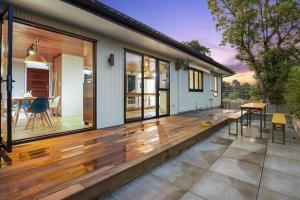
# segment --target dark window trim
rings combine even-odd
[[[203,84],[203,71],[193,68],[188,68],[188,91],[191,92],[203,92],[204,85]],[[195,82],[195,75],[194,77],[195,72],[198,72],[198,75],[201,74],[201,88],[197,89],[194,89]],[[192,87],[193,89],[191,89],[190,80],[191,76],[190,78],[190,71],[193,71],[193,87]],[[200,81],[198,76],[198,87],[200,87]]]
[[[14,145],[26,143],[43,139],[45,139],[73,134],[97,129],[97,56],[97,40],[85,37],[80,35],[65,31],[41,24],[20,18],[17,18],[15,16],[13,22],[22,24],[30,26],[48,31],[76,38],[83,40],[94,43],[93,44],[93,83],[94,87],[93,92],[94,97],[93,104],[93,126],[91,127],[85,128],[66,131],[54,133],[52,133],[45,135],[27,138],[15,140],[12,140],[12,145]]]

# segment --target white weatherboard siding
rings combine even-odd
[[[179,76],[179,81],[178,79],[179,85],[179,90],[178,95],[179,93],[179,112],[183,112],[191,110],[193,110],[210,107],[209,96],[210,89],[210,85],[206,83],[210,82],[209,81],[210,76],[211,75],[204,72],[203,75],[203,92],[190,92],[188,86],[188,70],[180,70],[179,72],[178,70]]]
[[[107,38],[98,38],[97,49],[97,127],[101,128],[118,125],[124,123],[124,86],[124,51],[121,45],[118,41],[111,40]],[[108,63],[108,58],[110,53],[114,53],[114,66],[110,66]]]
[[[62,116],[83,116],[83,85],[84,79],[83,68],[84,70],[83,63],[83,58],[81,57],[71,55],[63,54],[62,55],[62,63],[61,68],[62,82],[61,89],[62,93],[61,98],[61,102]]]
[[[178,74],[178,81],[177,79],[178,86],[178,92],[177,92],[179,104],[179,108],[178,112],[184,112],[192,110],[209,108],[214,107],[220,106],[221,102],[220,88],[221,86],[221,80],[219,77],[218,81],[219,87],[219,92],[217,97],[213,97],[211,94],[211,90],[214,88],[211,81],[214,77],[214,75],[209,73],[203,72],[203,92],[190,92],[188,88],[188,70],[185,70],[181,69],[177,72]]]
[[[170,66],[170,113],[171,115],[176,114],[179,112],[179,96],[178,91],[179,93],[178,82],[178,71],[175,70],[175,61],[171,61]]]
[[[210,97],[210,90],[214,87],[210,85],[211,74],[204,72],[204,92],[188,92],[188,71],[181,69],[178,71],[175,70],[175,60],[178,58],[168,56],[152,51],[132,45],[104,36],[100,33],[96,33],[77,26],[62,22],[53,18],[40,15],[17,8],[15,14],[17,17],[59,29],[65,31],[73,33],[94,39],[97,41],[96,55],[97,65],[97,100],[96,104],[97,110],[97,123],[96,121],[97,128],[103,128],[123,124],[124,122],[124,49],[128,49],[136,51],[165,60],[170,61],[170,113],[171,115],[186,111],[204,108],[219,106],[221,102],[220,88],[221,86],[219,78],[219,93],[218,97],[213,97],[211,102],[209,99]],[[114,66],[110,66],[108,63],[109,54],[114,54]]]

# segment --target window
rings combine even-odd
[[[215,97],[218,96],[218,77],[216,76],[214,76],[214,89],[213,94]]]
[[[199,70],[191,68],[190,68],[188,73],[189,77],[189,91],[194,92],[203,92],[203,72]]]

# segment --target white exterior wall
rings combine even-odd
[[[170,113],[171,115],[191,110],[219,106],[221,102],[221,97],[220,93],[221,83],[219,78],[219,95],[213,99],[211,104],[209,100],[210,96],[211,84],[210,85],[211,74],[204,73],[204,92],[188,92],[188,71],[182,69],[178,71],[175,70],[175,62],[176,58],[172,58],[130,45],[102,35],[97,33],[91,32],[75,25],[67,24],[50,18],[25,11],[21,9],[16,9],[14,14],[20,18],[49,26],[54,28],[73,33],[97,40],[96,56],[97,64],[97,100],[96,104],[97,110],[97,128],[101,128],[124,124],[124,48],[137,51],[143,53],[159,58],[170,61]],[[114,66],[109,66],[108,61],[108,57],[110,53],[114,54]]]
[[[178,96],[177,97],[178,112],[184,112],[192,110],[202,109],[220,106],[221,102],[221,96],[220,92],[221,84],[221,80],[222,79],[218,78],[218,86],[219,90],[218,95],[217,97],[213,97],[211,94],[211,90],[213,90],[214,82],[213,83],[214,77],[214,75],[209,73],[203,72],[203,92],[190,92],[188,88],[188,70],[186,70],[180,69],[179,71],[175,71],[176,74],[177,72],[177,78],[172,83],[177,89],[176,94],[173,94],[174,97]]]

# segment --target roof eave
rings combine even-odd
[[[148,26],[118,11],[100,2],[95,0],[92,1],[88,0],[61,0],[61,1],[69,4],[86,11],[100,17],[105,18],[105,19],[130,29],[148,36],[157,40],[161,42],[169,45],[186,53],[204,61],[232,75],[236,73],[227,67],[217,62],[211,58],[207,56],[201,54],[192,50],[183,44],[163,34],[156,30],[155,30]]]

